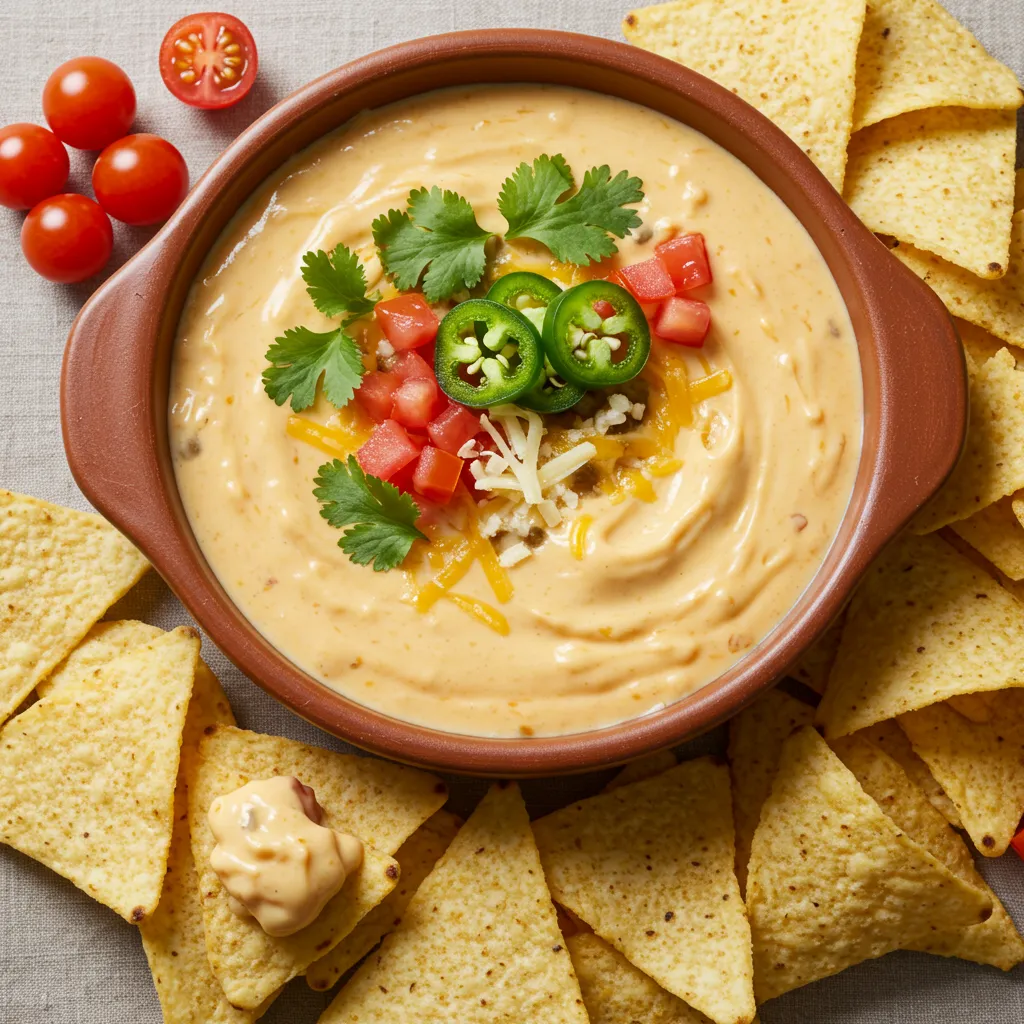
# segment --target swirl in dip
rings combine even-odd
[[[822,562],[847,507],[861,450],[862,390],[854,333],[836,283],[807,233],[780,200],[743,164],[698,132],[643,107],[567,88],[518,85],[437,92],[366,114],[295,157],[259,189],[220,238],[195,282],[181,319],[172,364],[170,434],[177,484],[197,542],[228,593],[266,638],[308,673],[350,698],[399,718],[448,731],[494,736],[561,734],[592,729],[649,712],[686,696],[720,675],[767,635],[799,597]],[[361,256],[371,287],[390,295],[369,229],[373,219],[403,204],[410,190],[437,184],[469,199],[482,226],[499,233],[505,228],[495,202],[506,176],[543,153],[561,153],[576,172],[605,163],[643,179],[642,228],[620,243],[617,257],[593,268],[562,267],[536,242],[497,243],[483,285],[508,270],[537,270],[565,286],[653,256],[655,244],[682,230],[704,234],[715,280],[700,293],[711,309],[713,327],[701,349],[654,340],[650,362],[631,388],[627,423],[615,423],[604,444],[648,436],[671,420],[675,457],[652,465],[627,456],[594,464],[569,484],[574,504],[558,525],[517,537],[501,498],[477,510],[479,524],[498,549],[525,542],[531,553],[508,570],[514,596],[499,608],[509,629],[497,632],[465,609],[498,604],[478,561],[456,585],[462,601],[440,599],[421,612],[409,596],[431,576],[430,555],[415,551],[404,568],[381,573],[350,562],[312,495],[312,480],[328,457],[287,430],[292,411],[269,400],[261,380],[268,344],[296,322],[322,332],[334,325],[312,308],[300,271],[304,252],[345,244]],[[320,395],[303,418],[358,436],[366,429],[353,402],[339,412]],[[593,411],[560,417],[545,439],[595,435]],[[351,328],[371,365],[381,336],[371,317]]]

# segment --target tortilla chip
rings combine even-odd
[[[986,892],[993,903],[993,915],[985,922],[946,932],[934,932],[911,944],[909,948],[942,956],[956,957],[1009,970],[1024,959],[1024,942],[1005,909],[977,871],[972,857],[964,842],[895,761],[861,735],[834,740],[833,749],[863,788],[894,823],[912,839],[931,853],[966,884]]]
[[[938,493],[914,518],[910,526],[915,532],[926,533],[968,517],[1024,487],[1024,372],[1016,370],[1016,362],[1009,350],[1004,349],[982,364],[969,368],[970,384],[970,417],[965,451],[958,465]]]
[[[927,764],[956,806],[966,831],[979,852],[990,857],[1000,856],[1006,850],[1018,827],[1024,810],[1024,691],[1007,690],[990,696],[996,714],[990,723],[974,723],[943,705],[936,705],[902,716],[898,720],[917,753]]]
[[[957,317],[954,322],[965,350],[965,361],[972,370],[976,368],[1000,352],[1003,348],[1007,348],[1013,357],[1018,368],[1024,361],[1024,350],[1012,345],[1008,345],[1002,340],[983,328]],[[974,366],[970,367],[973,359]]]
[[[902,832],[867,794],[812,727],[804,727],[785,742],[777,776],[754,837],[749,872],[747,899],[754,945],[755,989],[759,1003],[838,972],[855,964],[913,944],[936,929],[946,931],[987,920],[993,908],[989,894],[957,878],[930,853]]]
[[[790,136],[811,158],[837,189],[842,189],[853,115],[857,49],[865,17],[865,0],[680,0],[632,11],[624,18],[623,31],[628,42],[679,62],[711,78],[752,104]]]
[[[894,760],[918,789],[922,791],[929,802],[952,827],[959,829],[963,827],[954,805],[921,758],[915,753],[909,739],[895,721],[886,721],[870,727],[856,734],[868,740]]]
[[[1024,347],[1024,214],[1016,213],[1012,218],[1009,267],[1005,276],[997,280],[982,280],[974,274],[940,258],[909,245],[901,244],[890,251],[933,289],[952,315],[977,325],[1010,344]]]
[[[901,115],[855,133],[850,141],[844,196],[858,217],[872,230],[936,254],[984,279],[1003,278],[1009,263],[1016,143],[1016,116],[1013,110],[976,111],[958,108],[934,108]]]
[[[857,88],[853,121],[856,130],[904,113],[931,107],[960,107],[990,109],[1015,109],[1021,105],[1021,96],[1014,72],[987,53],[970,31],[950,15],[936,0],[870,0],[858,53]]]
[[[1007,496],[967,518],[952,524],[952,529],[1001,571],[1014,580],[1024,579],[1024,528],[1014,513],[1012,496]]]
[[[816,718],[830,740],[960,694],[996,690],[1024,684],[1024,615],[1018,602],[992,578],[939,537],[904,535],[872,566],[852,600],[839,652]]]
[[[830,672],[838,650],[845,622],[846,614],[845,608],[834,622],[830,625],[817,641],[804,654],[791,670],[792,676],[806,685],[820,695],[824,693]]]
[[[101,621],[92,626],[83,639],[54,670],[48,677],[40,681],[36,688],[37,697],[47,696],[55,687],[70,681],[88,676],[97,668],[121,656],[132,648],[153,640],[162,635],[164,631],[154,626],[134,620]]]
[[[189,814],[193,853],[199,874],[210,965],[232,1005],[251,1010],[339,943],[367,913],[394,889],[400,873],[390,855],[446,801],[446,787],[434,776],[374,759],[336,753],[282,738],[220,726],[202,739],[194,786],[189,786]],[[311,925],[288,937],[270,937],[253,918],[243,918],[231,911],[228,894],[208,861],[215,843],[206,815],[213,800],[254,780],[290,774],[313,788],[324,813],[324,825],[358,837],[366,844],[363,864]]]
[[[664,750],[641,758],[628,764],[615,776],[610,780],[604,788],[604,792],[608,792],[660,774],[676,766],[678,759],[672,750]]]
[[[574,935],[566,940],[591,1024],[708,1024],[708,1018],[663,989],[593,933]]]
[[[234,718],[220,684],[207,666],[200,662],[196,672],[194,688],[184,726],[181,761],[174,801],[174,824],[167,870],[159,905],[154,913],[139,925],[142,942],[166,1024],[253,1024],[255,1012],[236,1009],[228,1002],[209,965],[196,872],[191,850],[187,809],[187,781],[194,767],[198,746],[205,729],[219,724],[234,725]]]
[[[307,983],[314,990],[328,990],[348,971],[376,947],[383,938],[397,927],[414,894],[453,840],[462,823],[458,817],[442,809],[425,822],[401,847],[395,855],[401,873],[397,887],[376,907],[326,956],[310,964],[306,972]]]
[[[994,710],[987,694],[979,693],[964,694],[948,698],[945,704],[971,721],[981,723],[991,721],[994,715]]]
[[[521,796],[514,783],[493,786],[410,902],[400,925],[365,962],[320,1018],[320,1024],[493,1024],[498,1021],[520,1021],[531,1024],[588,1024],[582,998],[556,919]]]
[[[200,647],[198,633],[182,626],[95,670],[91,675],[69,681],[7,723],[0,733],[0,839],[61,875],[129,921],[137,924],[157,908],[165,873],[172,828],[174,794],[183,729]]]
[[[0,724],[5,720],[76,645],[105,611],[134,585],[149,567],[145,559],[125,538],[100,516],[63,508],[29,497],[0,489]]]
[[[733,786],[733,808],[736,832],[736,871],[741,891],[745,891],[751,844],[760,816],[762,805],[770,793],[784,742],[793,731],[814,721],[814,708],[776,689],[767,693],[730,721],[728,754]]]
[[[542,862],[554,899],[577,914],[597,933],[658,984],[719,1024],[746,1024],[754,1017],[749,928],[734,870],[735,848],[728,769],[708,757],[688,762],[651,779],[571,805],[533,823]]]

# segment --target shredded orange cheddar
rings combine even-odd
[[[586,544],[589,531],[594,519],[590,514],[581,514],[572,522],[569,532],[569,548],[574,559],[582,561],[585,557],[587,549]]]
[[[290,415],[287,422],[286,433],[295,439],[311,445],[330,455],[344,460],[364,443],[370,434],[370,429],[357,421],[335,426],[327,426],[297,415]]]
[[[446,598],[462,610],[483,624],[502,636],[508,636],[510,632],[510,627],[506,618],[500,611],[484,602],[463,594],[448,591]]]
[[[688,388],[691,401],[695,404],[714,397],[727,391],[732,386],[732,375],[728,369],[720,369],[689,383]]]
[[[419,591],[414,602],[418,611],[425,613],[456,584],[466,575],[476,558],[475,547],[469,538],[460,538],[458,544],[444,555],[444,566]]]

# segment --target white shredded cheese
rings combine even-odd
[[[632,404],[626,395],[615,393],[610,396],[608,402],[609,407],[614,411],[624,413],[628,412]]]
[[[498,557],[499,564],[505,568],[511,568],[531,556],[532,553],[529,547],[523,542],[519,542],[504,550]]]
[[[574,509],[578,507],[579,503],[579,497],[578,493],[567,488],[562,495],[562,499],[566,507],[570,509]]]
[[[384,338],[383,338],[378,341],[376,353],[379,358],[388,358],[394,355],[395,351],[391,343]]]
[[[482,535],[487,538],[493,537],[501,531],[502,527],[502,518],[496,514],[492,514],[485,519],[479,528]]]
[[[569,477],[596,455],[597,451],[594,445],[590,442],[584,442],[551,460],[542,467],[538,475],[540,483],[542,489],[559,482]]]
[[[561,514],[553,500],[548,499],[540,503],[537,507],[538,511],[545,523],[549,528],[553,528],[559,525],[562,518]]]
[[[457,453],[459,458],[466,459],[476,458],[479,454],[479,449],[475,439],[470,439],[461,446]]]
[[[630,410],[630,414],[632,418],[638,421],[642,421],[645,411],[645,404],[641,403],[635,403]]]

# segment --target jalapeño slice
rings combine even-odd
[[[437,333],[435,353],[435,373],[440,387],[452,400],[471,408],[482,408],[514,401],[540,381],[543,374],[543,356],[538,332],[526,317],[502,304],[485,298],[473,298],[458,304],[443,319]]]
[[[544,373],[541,381],[530,390],[519,397],[517,404],[524,408],[541,413],[560,413],[575,406],[585,395],[586,390],[578,385],[565,381],[558,376],[547,357],[544,356]]]
[[[543,337],[545,353],[555,371],[567,381],[588,389],[618,386],[632,379],[642,370],[649,356],[651,345],[649,325],[640,306],[628,291],[608,281],[593,280],[570,288],[548,307],[543,327]],[[615,311],[604,319],[593,307],[600,302],[608,303]]]

